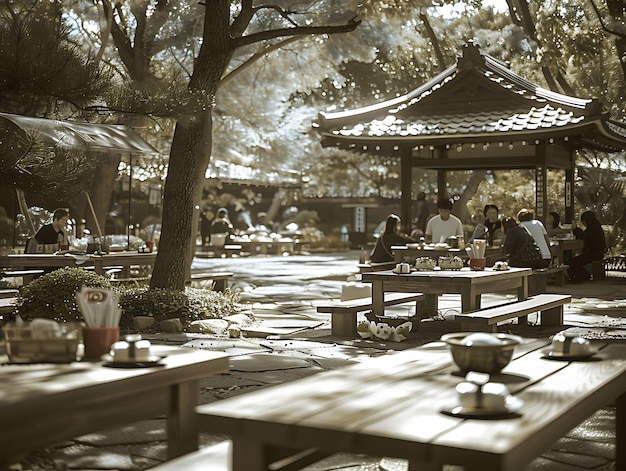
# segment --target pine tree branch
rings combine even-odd
[[[239,66],[230,72],[221,79],[218,87],[221,88],[232,80],[237,76],[250,67],[257,61],[266,55],[291,43],[300,39],[300,38],[296,36],[288,38],[264,48],[260,51],[254,54]]]
[[[292,28],[282,28],[254,33],[250,35],[237,38],[233,40],[235,48],[244,46],[267,40],[284,37],[330,34],[338,34],[352,32],[357,28],[362,21],[356,16],[343,25],[323,26],[316,26],[306,27],[300,26]]]

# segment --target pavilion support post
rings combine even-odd
[[[543,221],[548,212],[547,191],[547,167],[544,165],[535,168],[535,178],[536,200],[535,204],[536,208],[535,213],[536,218]]]
[[[447,174],[446,170],[442,169],[437,169],[437,193],[438,199],[444,199],[448,198],[447,193]]]
[[[564,218],[563,222],[567,224],[572,224],[574,220],[574,204],[573,199],[575,171],[575,162],[574,153],[572,150],[571,163],[571,167],[565,170],[565,182],[564,195],[565,211]]]
[[[412,173],[411,156],[412,150],[410,146],[403,148],[400,161],[401,171],[401,201],[400,216],[402,220],[402,225],[403,231],[407,234],[411,234],[412,216]]]

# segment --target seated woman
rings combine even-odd
[[[573,231],[576,238],[584,240],[584,246],[581,254],[571,259],[567,273],[571,282],[580,282],[589,280],[591,278],[590,269],[584,268],[594,261],[603,260],[606,247],[605,235],[600,223],[592,211],[584,211],[581,216],[580,219],[587,229],[583,230],[577,226]]]
[[[508,217],[503,221],[504,232],[505,230],[504,249],[505,253],[509,258],[509,266],[515,267],[534,268],[532,269],[545,268],[549,265],[550,260],[545,260],[531,233],[523,226],[519,225],[514,218]]]
[[[401,221],[400,217],[394,214],[390,214],[386,220],[385,226],[380,236],[377,240],[376,244],[370,255],[370,264],[379,268],[391,268],[395,267],[393,254],[391,250],[391,246],[396,245],[403,245],[416,241],[412,238],[400,232],[401,225]]]
[[[499,208],[493,204],[488,204],[484,206],[483,213],[485,217],[484,225],[487,227],[487,244],[491,247],[497,247],[501,246],[504,236],[502,221],[499,218]]]

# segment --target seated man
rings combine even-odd
[[[65,209],[59,208],[54,211],[52,218],[52,222],[42,226],[32,239],[28,242],[25,253],[52,253],[58,251],[64,246],[69,247],[68,237],[64,230],[67,225],[69,218],[69,212]]]
[[[464,234],[461,221],[458,218],[451,214],[453,204],[449,199],[438,200],[437,206],[439,214],[429,220],[426,228],[425,239],[426,243],[442,243],[451,237],[463,237]]]

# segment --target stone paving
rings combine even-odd
[[[228,352],[231,357],[230,373],[213,376],[201,381],[201,402],[208,403],[359,362],[396,350],[414,347],[438,339],[442,333],[458,330],[458,324],[450,320],[422,322],[419,330],[401,343],[331,337],[328,315],[318,314],[314,305],[324,300],[339,298],[348,277],[354,275],[359,252],[345,252],[334,254],[317,254],[282,257],[260,257],[217,259],[194,259],[193,270],[230,271],[235,273],[231,283],[232,289],[240,290],[243,303],[249,303],[255,316],[275,334],[270,336],[229,339],[199,334],[161,334],[148,337],[154,344],[181,345]],[[149,469],[166,459],[165,418],[154,418],[111,430],[85,435],[38,453],[29,461],[12,468],[17,470],[54,469],[124,471]],[[527,469],[533,471],[614,470],[615,414],[612,405],[607,405],[552,446],[550,450],[532,462]],[[609,281],[559,287],[548,286],[550,291],[572,294],[574,300],[566,310],[566,325],[581,329],[601,325],[609,334],[626,335],[626,322],[620,318],[626,310],[626,284]],[[305,469],[309,471],[341,470],[346,471],[407,471],[407,461],[397,459],[337,454]],[[548,336],[555,332],[531,325],[526,327],[511,325],[502,328],[528,336]],[[442,316],[460,307],[459,296],[445,295],[439,303]],[[202,446],[218,443],[228,437],[204,434],[200,437]],[[503,301],[501,295],[484,296],[484,305]],[[410,315],[406,307],[398,307],[395,312],[399,315]],[[446,471],[458,468],[446,467]]]

